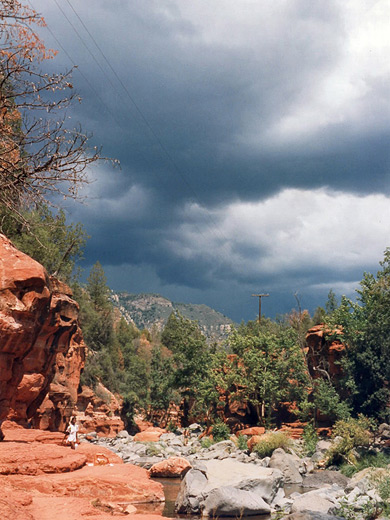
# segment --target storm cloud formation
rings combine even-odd
[[[59,69],[79,65],[74,74],[75,85],[83,100],[70,116],[94,133],[93,144],[103,145],[105,155],[121,160],[120,171],[103,164],[90,175],[97,180],[86,188],[87,205],[68,207],[71,219],[82,221],[91,237],[86,252],[86,268],[98,260],[103,264],[112,289],[134,292],[158,292],[174,300],[209,304],[237,321],[255,318],[257,306],[250,294],[262,291],[272,294],[262,308],[268,316],[289,311],[294,305],[294,293],[298,291],[305,308],[323,304],[329,290],[350,296],[365,271],[376,271],[389,240],[390,204],[390,117],[389,4],[386,0],[314,2],[310,0],[243,1],[226,0],[183,2],[177,0],[113,1],[33,0],[33,7],[43,14],[49,27],[42,34],[49,46],[60,50],[56,60],[44,66]]]

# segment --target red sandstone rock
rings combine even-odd
[[[329,373],[330,377],[337,377],[341,375],[342,371],[340,360],[342,357],[345,350],[345,346],[340,340],[327,340],[326,333],[330,334],[332,331],[326,331],[323,324],[315,326],[308,330],[306,338],[308,367],[311,375],[314,378],[323,377],[323,374],[317,369],[326,366]],[[342,334],[342,330],[336,329],[332,333]]]
[[[261,441],[262,437],[262,435],[255,435],[248,439],[247,445],[249,450],[252,451],[254,447],[257,443]]]
[[[0,393],[0,423],[7,417],[24,424],[34,416],[34,424],[38,426],[43,415],[36,417],[36,412],[49,392],[50,405],[46,412],[44,428],[59,429],[66,423],[65,413],[71,414],[75,402],[80,373],[85,357],[85,350],[78,325],[78,305],[71,297],[71,291],[65,284],[49,278],[44,268],[28,256],[18,251],[4,235],[0,235]]]
[[[184,474],[192,467],[190,463],[185,459],[181,457],[171,457],[155,464],[150,468],[149,473],[151,477],[161,477],[159,478],[168,477],[178,477]]]
[[[164,502],[165,498],[162,486],[159,482],[151,480],[146,469],[127,464],[109,466],[86,466],[76,471],[65,473],[45,474],[33,476],[19,475],[13,475],[6,477],[8,483],[23,490],[34,494],[39,493],[53,497],[74,497],[86,499],[90,501],[99,501],[103,504],[120,504],[124,505],[157,502]],[[0,477],[1,482],[5,477]]]
[[[76,414],[78,424],[79,424],[81,433],[97,432],[99,436],[114,437],[125,428],[120,415],[122,404],[120,400],[101,384],[99,384],[96,393],[90,388],[83,386],[82,391],[78,396],[77,407],[78,410]]]
[[[134,422],[139,430],[139,432],[142,432],[153,426],[152,422],[148,421],[147,421],[140,415],[135,415],[134,420]]]
[[[134,437],[134,441],[143,442],[157,442],[160,438],[160,436],[164,433],[166,433],[166,430],[161,428],[155,427],[150,427],[145,430],[145,431],[137,433]]]
[[[32,503],[32,497],[30,494],[15,488],[4,482],[2,486],[0,498],[0,518],[3,520],[35,520],[35,517],[27,510]]]
[[[123,464],[122,458],[117,455],[113,452],[107,448],[84,442],[77,447],[76,452],[85,455],[88,463],[92,463],[100,465],[104,465],[105,463],[116,464]]]
[[[84,466],[87,459],[86,455],[66,447],[36,443],[6,442],[0,443],[0,474],[5,475],[19,474],[22,475],[37,475],[43,473],[57,473],[73,471]]]
[[[35,429],[13,428],[9,428],[10,421],[8,421],[3,423],[3,430],[5,437],[5,441],[21,442],[26,443],[37,442],[45,444],[54,444],[61,445],[64,438],[64,433],[58,432],[50,432],[42,430]]]
[[[265,428],[263,427],[250,427],[252,428],[247,428],[236,432],[236,436],[243,435],[251,436],[258,435],[256,436],[263,435],[265,432]]]

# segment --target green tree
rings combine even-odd
[[[50,274],[68,283],[74,282],[77,277],[76,265],[82,258],[86,241],[88,237],[81,223],[73,224],[67,224],[65,214],[62,210],[55,213],[46,206],[42,205],[36,209],[23,213],[24,218],[22,222],[14,219],[6,208],[0,205],[0,230],[21,250],[42,264]]]
[[[87,290],[95,309],[100,310],[112,306],[109,300],[109,292],[110,292],[105,274],[100,262],[97,261],[92,267],[89,275],[87,281]]]
[[[237,397],[248,402],[255,410],[259,422],[266,422],[270,423],[272,414],[281,402],[301,400],[303,396],[308,381],[305,360],[298,342],[297,332],[291,328],[279,330],[279,334],[259,331],[257,335],[249,334],[243,334],[234,330],[228,340],[232,352],[238,356],[238,362],[234,365],[235,370],[234,379],[239,389]]]
[[[206,377],[209,360],[209,354],[206,340],[201,332],[197,323],[185,318],[180,314],[174,314],[173,312],[170,316],[161,336],[161,343],[172,352],[173,375],[172,376],[172,386],[179,391],[184,401],[184,413],[186,422],[188,414],[191,400],[196,400],[197,390],[201,381]]]
[[[328,294],[327,301],[325,306],[326,312],[329,316],[330,315],[338,308],[338,304],[336,295],[332,289],[331,289]]]
[[[386,248],[384,259],[380,264],[381,268],[375,276],[366,272],[357,291],[357,303],[343,297],[341,304],[332,316],[332,321],[342,326],[341,338],[347,345],[347,349],[343,364],[345,375],[345,385],[349,392],[349,400],[354,412],[376,417],[381,420],[390,420],[388,404],[390,397],[389,385],[390,377],[390,366],[388,362],[390,351],[390,248]]]

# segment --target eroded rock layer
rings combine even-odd
[[[85,347],[78,324],[78,304],[73,300],[70,288],[57,280],[49,278],[43,266],[15,248],[4,235],[0,235],[0,422],[7,418],[26,425],[31,418],[34,425],[49,429],[61,429],[67,421],[77,400],[77,389],[79,384],[80,374],[85,362]],[[45,405],[41,407],[47,395]]]

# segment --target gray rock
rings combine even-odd
[[[180,490],[175,503],[175,511],[178,513],[191,514],[189,513],[200,514],[200,503],[203,491],[207,486],[208,480],[204,472],[198,469],[194,468],[187,472],[181,483]]]
[[[138,466],[140,466],[146,469],[150,469],[153,465],[162,460],[162,458],[161,457],[153,456],[145,456],[141,457],[138,457],[133,463]]]
[[[331,447],[332,443],[331,441],[323,440],[319,440],[316,446],[316,452],[320,452],[324,453]]]
[[[175,433],[164,433],[160,436],[160,440],[168,443],[173,440],[177,438],[176,437]]]
[[[121,439],[127,439],[131,436],[130,435],[126,430],[123,430],[119,432],[118,433],[116,436],[117,440],[118,438]]]
[[[283,484],[283,476],[280,470],[261,467],[256,465],[239,462],[233,459],[225,459],[223,460],[215,460],[203,461],[202,465],[196,467],[188,472],[182,481],[180,491],[176,503],[176,511],[184,513],[198,513],[204,509],[207,497],[214,490],[225,488],[233,488],[237,490],[252,492],[256,497],[261,497],[267,504],[271,506],[273,501],[276,496],[279,489]],[[247,497],[247,495],[238,493],[235,500],[238,501],[239,497]],[[240,504],[239,510],[246,507],[246,502]],[[234,502],[235,509],[238,503]]]
[[[299,470],[300,460],[298,456],[291,454],[285,452],[282,448],[277,448],[273,453],[269,463],[269,467],[278,469],[282,472],[284,476],[284,480],[286,484],[301,484],[303,480]]]
[[[335,484],[334,485],[311,491],[301,495],[294,500],[291,511],[293,513],[310,511],[328,514],[332,510],[339,506],[339,498],[344,495],[344,490]]]
[[[317,512],[310,512],[306,511],[308,512],[302,512],[290,514],[291,515],[287,516],[285,520],[344,520],[340,517]]]
[[[350,479],[338,471],[322,470],[318,471],[318,470],[304,477],[302,485],[306,488],[321,488],[327,484],[336,484],[345,489],[349,485]]]
[[[202,426],[196,423],[192,423],[188,428],[191,433],[201,433],[203,430]]]
[[[226,516],[239,518],[243,516],[266,514],[271,512],[271,508],[261,497],[257,496],[255,492],[234,488],[236,487],[227,486],[211,490],[204,503],[202,511],[202,516],[213,516],[214,518],[220,516]]]

